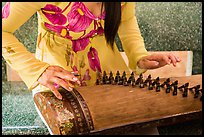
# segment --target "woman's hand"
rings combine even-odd
[[[58,85],[64,88],[69,91],[72,91],[73,88],[75,83],[78,83],[76,84],[80,85],[80,82],[78,78],[74,76],[74,74],[73,73],[66,70],[61,67],[57,66],[49,66],[42,74],[37,81],[41,84],[46,87],[50,89],[58,99],[62,99],[62,97],[58,90],[57,89],[56,85]]]
[[[165,53],[167,54],[161,53],[153,53],[153,54],[143,57],[138,61],[138,67],[144,69],[154,69],[162,67],[168,64],[168,65],[173,64],[174,67],[176,67],[176,64],[182,60],[178,59],[180,58],[171,53]]]

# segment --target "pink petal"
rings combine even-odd
[[[95,65],[92,59],[91,60],[92,56],[91,53],[89,53],[87,54],[90,68],[94,71],[96,71]]]
[[[90,25],[92,21],[92,20],[86,17],[87,16],[82,16],[77,12],[79,11],[75,11],[75,13],[68,12],[71,14],[68,14],[68,19],[67,17],[69,24],[69,29],[72,31],[76,32],[80,32],[86,30]]]
[[[97,34],[97,30],[91,30],[88,34],[83,37],[84,38],[92,37],[96,32]]]
[[[75,66],[72,67],[72,68],[74,72],[78,71],[77,67]]]
[[[103,28],[99,28],[96,30],[91,30],[88,34],[81,38],[89,38],[94,36],[95,35],[100,35],[104,33]]]
[[[64,15],[59,13],[57,14],[55,14],[47,13],[43,11],[42,13],[44,14],[51,23],[59,25],[64,25],[65,24],[67,20],[65,16]]]
[[[42,12],[46,17],[48,20],[54,24],[62,25],[66,23],[67,19],[61,12],[62,12],[62,9],[56,6],[51,4],[47,4],[43,9],[42,7]],[[51,12],[55,12],[54,13],[50,13],[50,10]],[[45,12],[48,11],[49,11],[49,12]]]
[[[89,38],[82,38],[84,39],[72,40],[72,48],[74,52],[77,52],[85,49],[88,45],[90,41]]]
[[[6,3],[2,9],[2,19],[7,18],[8,18],[8,17],[10,13],[10,2],[6,2]]]
[[[89,73],[89,69],[87,69],[84,75],[83,80],[85,80],[86,81],[91,79],[91,77]]]
[[[60,34],[63,27],[61,26],[55,26],[46,22],[45,21],[44,25],[46,28],[50,30],[59,34]]]
[[[87,55],[88,57],[89,65],[92,70],[96,71],[96,70],[100,72],[101,72],[100,61],[98,57],[98,53],[95,48],[92,48],[91,46],[90,50]]]
[[[47,29],[52,31],[58,34],[58,35],[62,35],[61,34],[62,29],[66,29],[66,27],[62,26],[55,26],[46,22],[45,21],[44,25]],[[68,30],[67,33],[65,37],[70,39],[73,37],[70,36]]]
[[[41,9],[44,10],[57,12],[62,12],[62,9],[54,5],[50,4],[45,4],[47,5],[43,8]]]
[[[104,33],[104,29],[102,27],[98,27],[97,31],[98,35],[102,35]]]
[[[86,13],[86,9],[85,11],[81,6],[81,4],[77,4],[77,2],[75,2],[75,3],[72,7],[70,11],[67,15],[67,17],[69,24],[69,30],[76,32],[80,32],[86,30],[90,25],[93,20],[90,18],[89,18],[84,14],[85,15],[80,15],[78,11],[78,9],[82,10],[83,13]]]

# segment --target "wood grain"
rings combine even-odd
[[[93,120],[94,126],[94,131],[98,131],[111,128],[122,126],[130,124],[136,124],[148,122],[163,119],[196,113],[198,112],[202,112],[202,103],[199,98],[194,98],[194,94],[190,92],[188,93],[188,97],[182,97],[182,91],[178,91],[178,95],[174,96],[172,94],[172,90],[169,94],[165,92],[165,88],[158,92],[154,90],[148,90],[146,87],[144,88],[135,87],[118,85],[96,85],[98,86],[82,87],[77,88],[78,92],[79,92],[86,102],[90,111]],[[171,82],[178,80],[178,87],[188,82],[190,87],[200,84],[202,89],[202,75],[191,75],[193,76],[181,77],[170,77]],[[161,82],[166,80],[165,78],[160,80]]]

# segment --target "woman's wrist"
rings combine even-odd
[[[142,60],[139,60],[136,65],[136,69],[135,70],[136,74],[138,74],[138,75],[147,71],[148,70],[141,67],[141,62],[140,61]]]

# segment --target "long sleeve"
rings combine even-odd
[[[137,67],[137,63],[140,58],[144,56],[149,55],[145,47],[144,41],[139,28],[137,20],[135,14],[135,2],[127,2],[122,8],[122,14],[121,23],[119,27],[118,34],[121,40],[124,51],[126,54],[128,58],[129,62],[129,66],[132,70],[136,70],[136,74],[137,72],[138,74],[143,72],[147,70],[140,69]]]
[[[30,90],[36,86],[35,84],[37,84],[37,80],[43,72],[43,71],[50,65],[37,59],[33,56],[33,54],[28,51],[25,47],[13,34],[17,29],[21,26],[34,14],[39,10],[44,3],[36,2],[8,2],[2,9],[2,55],[6,61],[11,67],[12,68],[17,71],[17,72],[22,79]]]

